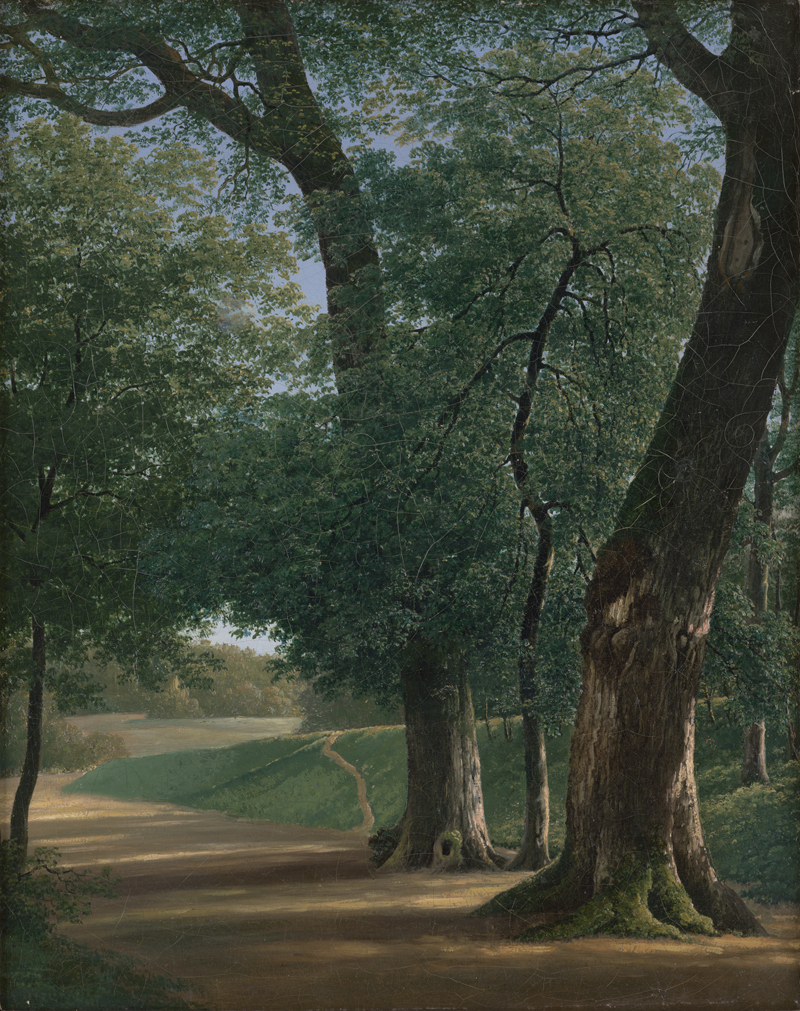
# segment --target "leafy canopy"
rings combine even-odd
[[[142,590],[139,574],[141,537],[178,510],[199,435],[213,427],[222,406],[255,402],[269,390],[268,373],[285,357],[297,321],[304,315],[298,288],[288,280],[294,265],[285,236],[253,224],[234,234],[224,218],[207,211],[216,181],[213,166],[194,149],[178,147],[154,151],[144,158],[122,137],[92,137],[89,128],[65,114],[53,124],[34,119],[4,145],[7,260],[4,269],[3,316],[5,343],[3,435],[6,455],[3,513],[5,626],[12,642],[29,636],[32,615],[47,627],[51,643],[65,649],[91,637],[142,650],[159,642],[155,629],[181,628],[184,616],[156,614]]]

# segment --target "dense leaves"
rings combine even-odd
[[[192,149],[175,147],[139,157],[136,148],[119,137],[92,139],[88,128],[64,115],[53,125],[35,119],[6,144],[7,257],[3,308],[6,349],[4,433],[6,458],[3,504],[8,592],[4,596],[6,633],[25,640],[32,615],[47,626],[50,645],[73,650],[91,635],[121,652],[167,649],[177,616],[155,615],[138,589],[139,542],[144,533],[178,507],[196,439],[223,404],[251,402],[267,390],[270,362],[283,357],[299,292],[285,277],[293,265],[283,237],[253,225],[233,235],[224,219],[205,210],[216,177],[210,164]],[[69,688],[62,676],[62,693],[82,697],[77,681]]]

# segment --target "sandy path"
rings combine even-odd
[[[117,801],[89,795],[62,795],[58,790],[74,776],[45,776],[34,798],[31,824],[33,843],[59,845],[66,863],[98,867],[110,862],[123,879],[118,900],[95,900],[93,915],[68,933],[87,943],[106,944],[145,960],[153,971],[176,973],[204,988],[201,1006],[212,1011],[309,1011],[313,1009],[528,1008],[724,1009],[728,1011],[786,1011],[797,1006],[798,921],[795,908],[771,909],[766,926],[781,935],[763,939],[718,938],[692,944],[595,939],[548,945],[519,945],[509,939],[520,923],[467,919],[468,910],[523,875],[499,874],[435,875],[383,875],[370,868],[361,832],[343,833],[234,820],[213,812],[196,812],[171,805]],[[4,780],[7,813],[15,781]]]
[[[356,779],[358,802],[363,815],[363,822],[357,831],[368,832],[374,825],[374,816],[367,799],[366,783],[363,777],[353,765],[345,760],[343,756],[334,750],[333,746],[338,738],[343,735],[344,731],[337,731],[327,738],[322,750],[324,756],[330,758]]]

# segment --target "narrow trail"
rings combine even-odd
[[[364,816],[363,824],[354,831],[369,831],[373,826],[375,821],[373,813],[367,800],[365,780],[354,766],[346,761],[339,753],[333,750],[333,745],[344,731],[340,731],[331,734],[326,740],[321,753],[331,759],[356,779],[358,795],[358,802]]]

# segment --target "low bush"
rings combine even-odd
[[[65,720],[48,697],[45,702],[41,773],[52,773],[80,771],[92,768],[113,759],[125,757],[128,753],[122,738],[115,734],[96,732],[85,732]],[[27,700],[24,693],[16,693],[6,710],[3,731],[3,746],[0,750],[0,776],[10,776],[19,774],[24,760],[26,741]]]
[[[57,935],[34,941],[24,936],[11,936],[3,939],[0,975],[0,1001],[3,1007],[28,1011],[167,1011],[177,1011],[204,1008],[189,984],[176,978],[152,975],[146,967],[109,949],[97,951]]]
[[[330,731],[367,728],[377,726],[395,726],[404,723],[404,715],[401,706],[384,706],[368,698],[357,698],[349,691],[343,691],[332,697],[316,692],[313,681],[306,681],[299,693],[297,704],[304,717],[296,732]]]

